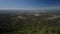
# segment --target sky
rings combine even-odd
[[[42,10],[51,9],[60,9],[60,0],[0,0],[0,9],[29,9],[27,10],[32,9],[38,9]]]

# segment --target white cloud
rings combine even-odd
[[[60,10],[60,6],[55,6],[57,7],[45,7],[33,8],[2,8],[1,6],[0,10]]]

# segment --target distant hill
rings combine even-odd
[[[0,13],[60,13],[60,10],[0,10]]]

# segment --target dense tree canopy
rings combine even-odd
[[[38,16],[30,15],[24,15],[26,14],[22,15],[20,15],[5,13],[7,14],[2,13],[4,14],[0,14],[0,33],[7,34],[5,33],[12,34],[17,34],[15,33],[20,34],[60,34],[60,18],[54,18],[53,20],[49,20],[48,17],[54,17],[51,15],[42,15]],[[19,17],[18,18],[18,16],[19,16]],[[22,17],[24,18],[21,18]]]

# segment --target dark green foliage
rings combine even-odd
[[[53,17],[50,15],[46,15],[48,14],[39,16],[29,15],[19,15],[6,13],[5,15],[4,13],[0,15],[0,33],[3,34],[60,34],[60,23],[57,21],[60,21],[60,18],[55,18],[52,20],[48,20],[48,17]],[[21,16],[18,18],[17,16]],[[24,17],[22,18],[20,18],[20,17]]]

